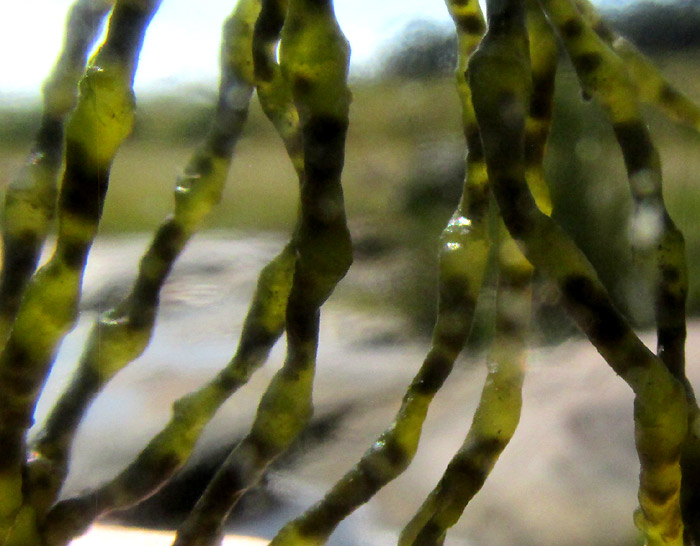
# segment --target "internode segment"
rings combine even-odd
[[[635,391],[635,424],[637,448],[642,466],[640,480],[640,511],[635,519],[651,544],[683,544],[683,525],[678,501],[681,477],[679,463],[680,449],[687,431],[687,406],[683,388],[668,371],[665,365],[642,344],[610,302],[609,297],[587,260],[558,226],[538,210],[525,182],[523,145],[524,115],[531,94],[529,61],[522,6],[516,0],[489,3],[490,30],[470,63],[469,78],[494,192],[510,232],[517,239],[529,261],[559,284],[564,302],[572,316],[610,365]],[[591,80],[600,86],[590,90],[612,87],[608,67]],[[593,58],[588,44],[574,55],[575,62]],[[623,101],[617,88],[608,100],[612,105]],[[621,104],[621,113],[632,114],[633,108]],[[599,63],[582,62],[584,67]]]
[[[55,67],[43,87],[44,100],[41,124],[31,151],[22,169],[6,190],[2,218],[3,256],[0,283],[0,340],[3,345],[19,306],[25,287],[37,265],[41,250],[55,214],[57,191],[57,180],[63,159],[64,145],[64,123],[66,117],[76,104],[79,81],[84,72],[88,53],[95,40],[101,24],[114,2],[108,0],[78,0],[72,7],[68,16],[63,46]]]
[[[102,314],[91,331],[77,371],[69,387],[53,409],[33,448],[34,457],[29,467],[35,506],[43,513],[54,502],[68,470],[68,455],[79,423],[95,396],[114,375],[141,354],[147,346],[154,328],[160,291],[176,259],[203,219],[220,199],[234,148],[244,125],[253,88],[251,58],[252,26],[259,10],[258,1],[242,1],[224,26],[222,53],[222,77],[215,120],[201,147],[195,152],[175,188],[175,211],[159,228],[140,265],[139,274],[130,294],[113,309]]]
[[[0,537],[11,543],[21,543],[27,538],[20,535],[27,530],[12,523],[18,515],[23,522],[31,519],[24,515],[32,510],[27,505],[23,507],[22,470],[25,462],[26,432],[31,425],[35,404],[54,359],[59,343],[75,322],[84,266],[96,232],[108,183],[110,166],[118,147],[131,130],[134,106],[132,83],[144,32],[159,3],[155,0],[147,1],[123,0],[117,2],[113,11],[106,41],[92,60],[81,82],[77,105],[70,118],[66,132],[65,169],[58,201],[58,234],[55,252],[49,262],[37,272],[28,286],[0,359],[0,442],[3,446],[3,455],[0,460]]]

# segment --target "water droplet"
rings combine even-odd
[[[35,152],[30,156],[29,163],[36,165],[40,163],[41,161],[45,156],[45,154],[41,152]]]
[[[128,316],[112,317],[108,315],[104,315],[99,318],[99,322],[101,326],[115,326],[126,325],[129,321]]]
[[[187,193],[191,190],[193,186],[201,177],[199,174],[182,174],[178,179],[177,185],[175,189],[175,193]]]
[[[451,219],[448,225],[450,227],[470,227],[472,223],[471,220],[463,216],[456,216]]]

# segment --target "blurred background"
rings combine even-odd
[[[464,146],[452,73],[455,60],[455,36],[443,2],[346,2],[336,1],[337,16],[353,47],[351,82],[353,100],[344,183],[350,220],[356,237],[358,258],[382,258],[398,251],[411,253],[399,282],[366,300],[403,307],[421,333],[429,333],[434,313],[435,243],[458,198],[462,182]],[[147,34],[136,82],[138,109],[135,130],[116,160],[101,230],[102,234],[150,232],[170,209],[174,178],[209,125],[216,92],[219,25],[231,8],[228,2],[215,1],[205,10],[180,0],[165,1]],[[557,218],[584,249],[619,304],[640,326],[650,323],[650,307],[638,290],[640,266],[628,250],[626,217],[630,204],[621,155],[599,106],[583,100],[568,61],[563,61],[558,76],[555,115],[546,166]],[[70,4],[69,0],[34,0],[0,8],[0,48],[9,53],[0,57],[0,181],[7,182],[19,168],[40,116],[40,87],[60,46],[63,14]],[[296,211],[294,175],[278,139],[254,99],[250,119],[237,153],[224,199],[206,228],[288,233]],[[696,100],[700,95],[700,70],[696,62],[700,45],[700,2],[689,0],[674,2],[609,2],[599,5],[609,21],[653,59],[673,83]],[[695,223],[700,196],[690,190],[700,167],[697,151],[700,138],[694,131],[670,123],[649,108],[648,119],[662,156],[666,201],[670,212],[686,235],[690,270],[700,268],[700,234]],[[695,314],[700,308],[700,277],[692,274],[688,309]],[[427,293],[426,297],[405,298],[405,291]]]
[[[456,39],[442,1],[336,0],[337,16],[353,47],[351,85],[353,96],[344,181],[349,220],[357,250],[352,273],[334,296],[328,345],[345,336],[348,317],[356,317],[359,366],[370,369],[375,361],[411,362],[409,370],[399,371],[383,385],[388,402],[379,419],[360,398],[320,407],[321,423],[331,422],[350,407],[363,409],[339,425],[357,434],[322,456],[332,460],[373,438],[369,422],[387,422],[406,382],[420,361],[435,317],[437,240],[459,197],[464,173],[464,145],[453,75]],[[533,345],[549,350],[533,360],[532,412],[528,420],[530,449],[559,446],[556,431],[577,438],[561,449],[572,457],[553,470],[547,457],[530,473],[544,505],[535,517],[525,511],[499,531],[461,531],[475,544],[632,544],[637,540],[631,524],[636,469],[631,434],[631,400],[589,348],[557,305],[556,291],[542,282],[536,292],[537,312]],[[86,313],[104,309],[129,288],[123,264],[135,267],[139,248],[172,207],[172,191],[177,176],[209,125],[216,95],[219,26],[232,7],[231,2],[211,1],[204,5],[182,0],[165,0],[147,35],[136,83],[138,107],[135,129],[115,160],[101,229],[103,259],[86,282]],[[631,206],[622,157],[601,108],[583,99],[570,64],[563,58],[557,78],[555,116],[545,164],[556,217],[586,253],[619,306],[641,330],[650,327],[653,313],[643,287],[645,265],[629,250],[627,217]],[[231,273],[232,264],[221,265],[215,256],[236,251],[240,265],[253,271],[227,292],[252,290],[256,269],[289,234],[296,212],[296,180],[281,143],[254,99],[243,139],[239,142],[224,198],[205,226],[205,238],[247,240],[246,246],[212,244],[175,273],[164,301],[184,317],[203,301],[213,304],[221,279]],[[8,184],[24,160],[40,116],[40,87],[58,52],[67,0],[28,0],[0,5],[0,120],[0,184]],[[700,102],[700,1],[609,2],[598,5],[610,23],[654,60],[671,82]],[[696,189],[700,168],[700,134],[672,123],[649,107],[645,111],[662,158],[666,204],[685,236],[691,283],[687,310],[692,317],[700,313],[700,192]],[[507,520],[496,507],[498,500],[523,501],[517,457],[487,499],[472,521]],[[588,494],[579,489],[594,476],[608,485],[618,510],[593,512],[585,499],[601,486],[589,484]],[[580,367],[547,384],[546,361],[580,360]],[[383,502],[392,528],[411,511],[395,506],[398,497],[409,495],[410,486]],[[477,400],[479,379],[472,390],[456,387],[443,409]],[[542,483],[547,473],[570,487],[568,500],[561,500]],[[548,530],[558,519],[562,533],[546,534],[531,521],[551,510]],[[174,341],[160,336],[152,361],[168,360]],[[313,481],[308,471],[304,478],[286,476],[277,491]],[[582,383],[597,391],[601,399],[578,400],[565,389],[581,394]],[[71,341],[65,363],[74,361],[79,344]],[[442,464],[423,458],[437,480]],[[586,375],[591,360],[607,377]],[[589,466],[589,474],[573,475],[568,466]],[[478,327],[472,343],[477,350],[485,340]],[[173,388],[173,396],[196,379],[192,377]],[[546,425],[559,410],[566,418]],[[465,359],[462,373],[476,373]],[[198,322],[198,335],[204,335],[206,322]],[[611,485],[619,478],[624,495]],[[430,445],[442,445],[436,431]],[[235,307],[241,321],[245,306]],[[538,494],[527,493],[536,507]],[[617,433],[628,437],[617,445]]]

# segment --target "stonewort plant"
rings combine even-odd
[[[128,296],[96,320],[72,380],[34,441],[27,440],[35,407],[61,341],[75,323],[84,268],[98,228],[113,158],[133,125],[135,103],[132,86],[142,40],[160,0],[76,0],[69,15],[63,51],[45,86],[42,122],[26,164],[6,192],[2,221],[3,262],[0,286],[0,447],[0,546],[65,545],[103,515],[135,504],[158,490],[185,462],[214,412],[262,365],[275,342],[286,332],[287,358],[263,394],[251,430],[229,455],[176,535],[177,546],[215,544],[221,539],[224,520],[245,491],[259,481],[267,466],[291,444],[310,418],[321,308],[352,263],[352,247],[346,221],[341,183],[350,98],[347,82],[350,49],[335,19],[332,0],[240,0],[223,27],[220,88],[215,116],[207,135],[176,182],[174,211],[160,226],[141,261],[138,276]],[[323,499],[283,527],[271,543],[276,546],[322,545],[341,521],[407,468],[416,452],[427,411],[468,338],[489,257],[494,255],[498,268],[495,330],[484,388],[468,434],[441,479],[397,539],[400,545],[440,545],[485,480],[518,425],[530,315],[532,277],[535,270],[558,285],[564,307],[612,368],[634,391],[635,440],[640,462],[639,507],[633,518],[649,545],[700,545],[700,411],[685,372],[685,303],[687,284],[683,237],[665,209],[658,154],[640,112],[640,102],[651,103],[676,121],[699,128],[700,110],[668,83],[640,52],[610,29],[587,0],[488,0],[486,21],[476,0],[446,0],[458,34],[459,56],[456,78],[467,150],[463,194],[440,240],[438,314],[429,351],[405,395],[395,419]],[[105,384],[146,349],[156,321],[160,288],[184,246],[219,199],[253,92],[283,141],[299,181],[299,214],[290,242],[261,272],[235,355],[214,379],[174,403],[170,421],[120,474],[94,489],[64,500],[59,495],[70,464],[70,449],[82,417]],[[642,343],[614,305],[587,258],[553,220],[543,167],[560,47],[574,64],[584,94],[598,101],[606,111],[624,157],[634,204],[631,245],[655,264],[653,292],[658,345],[655,354]],[[56,215],[57,241],[52,257],[37,270],[38,256]],[[107,36],[91,60],[86,59],[103,20],[109,16]],[[233,469],[244,469],[243,480],[230,480]]]

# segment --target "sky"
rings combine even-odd
[[[179,83],[204,82],[217,82],[220,26],[233,7],[235,0],[164,0],[147,32],[135,84],[136,90],[170,87]],[[53,65],[62,41],[64,18],[73,0],[25,0],[18,2],[2,0],[0,4],[0,73],[0,100],[18,96],[37,97],[41,83]],[[370,62],[377,50],[412,20],[421,19],[449,24],[449,18],[443,0],[335,0],[337,18],[352,47],[353,70],[359,71]]]

